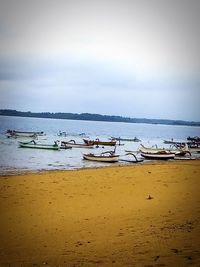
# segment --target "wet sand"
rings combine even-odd
[[[200,266],[200,161],[182,161],[178,162],[160,162],[138,165],[69,171],[57,171],[11,176],[0,176],[0,267],[18,267],[43,266],[62,267],[118,266]]]

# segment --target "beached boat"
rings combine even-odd
[[[106,141],[100,141],[98,138],[94,140],[83,139],[84,143],[90,145],[95,145],[99,146],[97,145],[108,146],[115,146],[117,141],[116,140]]]
[[[160,151],[162,152],[153,152],[155,153],[147,152],[141,152],[141,156],[147,159],[165,160],[173,159],[175,158],[175,154],[170,152],[164,151]]]
[[[67,142],[65,141],[61,141],[61,147],[59,147],[64,149],[68,147],[79,148],[92,148],[94,147],[93,144],[80,143],[76,143],[75,140],[71,140]]]
[[[104,152],[100,154],[95,154],[91,153],[87,154],[83,154],[83,158],[87,160],[96,161],[101,162],[114,163],[119,161],[119,155],[117,155],[112,151],[106,151],[108,152]]]
[[[53,145],[49,144],[41,144],[37,143],[33,140],[29,142],[19,142],[19,146],[22,148],[26,148],[41,149],[55,150],[59,150],[60,148],[58,144],[57,143],[56,141]]]
[[[172,148],[172,147],[167,149],[165,148],[160,148],[154,147],[148,148],[141,144],[139,148],[139,151],[143,153],[157,153],[165,151],[176,155],[177,156],[183,156],[188,153],[189,154],[191,154],[189,150],[187,145],[183,148],[178,149],[176,148]]]

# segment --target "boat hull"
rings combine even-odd
[[[87,160],[93,161],[104,162],[110,163],[114,163],[119,161],[119,157],[118,155],[110,156],[95,155],[91,154],[83,154],[83,158]]]
[[[36,134],[7,134],[7,138],[15,138],[13,139],[20,138],[18,139],[23,138],[30,138],[34,139],[38,137],[37,136]]]
[[[95,147],[92,145],[88,145],[83,143],[83,144],[74,143],[68,142],[66,142],[62,141],[61,144],[61,148],[65,149],[66,148],[70,147],[71,148],[90,148],[90,149]]]
[[[136,138],[126,138],[114,137],[110,137],[114,140],[119,141],[135,142],[141,142],[141,140],[135,137]]]
[[[158,148],[150,148],[144,147],[142,144],[141,147],[139,149],[140,152],[143,153],[168,153],[175,154],[177,156],[183,156],[187,153],[190,153],[188,149],[187,150],[183,148],[184,149],[174,149]]]
[[[110,146],[115,146],[116,144],[116,140],[112,141],[106,141],[92,140],[83,139],[83,141],[86,143],[84,144],[95,145]]]
[[[42,145],[38,144],[25,144],[21,143],[18,145],[22,148],[26,148],[39,149],[54,150],[59,150],[59,146],[49,145],[48,145],[40,144]]]
[[[11,130],[7,130],[7,133],[8,137],[16,136],[16,137],[20,136],[21,137],[30,137],[37,136],[41,136],[45,135],[44,132],[39,132],[35,131],[37,132],[25,131],[19,131]]]
[[[147,159],[163,160],[175,159],[173,158],[175,158],[175,154],[171,153],[162,153],[164,154],[160,153],[142,153],[141,151],[141,156]]]

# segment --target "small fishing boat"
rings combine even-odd
[[[198,136],[190,137],[189,135],[187,138],[188,141],[196,142],[200,142],[200,137]]]
[[[173,139],[169,140],[164,140],[163,143],[165,144],[176,145],[178,147],[184,147],[187,142],[183,141],[184,142],[177,141],[173,141]]]
[[[29,142],[19,142],[19,147],[23,148],[27,148],[42,149],[55,150],[59,150],[60,148],[58,144],[57,143],[56,141],[53,145],[49,144],[41,144],[37,143],[33,140]]]
[[[27,134],[29,133],[23,134],[25,133],[21,134],[12,133],[8,133],[6,134],[7,138],[18,139],[22,139],[27,138],[36,139],[38,136],[35,134]]]
[[[8,138],[30,138],[34,139],[38,137],[38,136],[42,136],[45,135],[44,132],[35,132],[25,131],[27,132],[23,131],[9,130],[7,130],[6,134]]]
[[[115,146],[117,141],[116,140],[106,141],[100,141],[98,138],[94,140],[83,139],[84,143],[90,145],[95,145],[99,146],[97,145],[108,146]]]
[[[106,151],[108,152],[104,152],[100,154],[95,154],[91,153],[87,154],[83,154],[83,158],[87,160],[96,161],[101,162],[114,163],[119,161],[119,155],[117,155],[112,151]]]
[[[173,159],[175,158],[175,154],[170,152],[168,152],[164,150],[163,151],[157,152],[151,153],[153,152],[141,152],[141,156],[147,159],[165,160]]]
[[[60,148],[66,149],[67,147],[80,148],[92,148],[94,147],[93,144],[80,143],[76,143],[75,140],[71,140],[67,142],[65,141],[61,141],[61,146]]]
[[[183,156],[188,153],[189,154],[191,154],[189,150],[187,145],[183,148],[178,149],[176,148],[170,147],[172,148],[165,149],[167,148],[162,148],[154,147],[148,148],[141,144],[139,148],[139,151],[143,153],[157,153],[165,151],[171,153],[175,154],[177,156]]]
[[[59,131],[58,136],[61,137],[66,137],[68,135],[66,134],[68,133]]]
[[[120,142],[120,141],[135,142],[141,142],[141,140],[136,137],[132,138],[127,138],[115,137],[111,137],[111,140],[115,140]]]
[[[21,131],[11,130],[7,130],[7,134],[21,136],[27,137],[35,135],[40,136],[42,136],[46,134],[42,131]]]
[[[169,140],[163,140],[163,143],[166,144],[176,144],[181,142],[173,141],[173,139]]]

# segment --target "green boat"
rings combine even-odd
[[[26,148],[42,149],[54,150],[58,150],[60,149],[59,145],[55,142],[53,145],[49,144],[39,144],[37,143],[33,140],[29,142],[19,142],[19,147]]]

